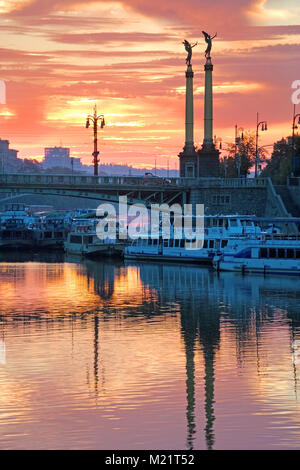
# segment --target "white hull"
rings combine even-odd
[[[300,244],[298,240],[293,241],[289,240],[271,240],[254,244],[251,247],[251,242],[243,248],[235,253],[226,253],[226,251],[220,256],[216,256],[213,262],[214,268],[220,271],[226,271],[248,273],[275,274],[287,274],[300,275]]]
[[[215,264],[215,268],[220,271],[238,272],[242,273],[269,274],[281,274],[300,275],[300,265],[296,266],[290,266],[279,265],[275,266],[261,265],[252,265],[248,263],[241,263],[219,262],[219,264]]]
[[[100,244],[82,245],[78,245],[65,243],[65,252],[68,254],[73,254],[85,256],[95,256],[99,255],[112,256],[121,256],[123,252],[124,248],[124,244]]]
[[[179,248],[161,247],[161,249],[156,248],[132,246],[127,246],[127,247],[124,253],[124,258],[130,260],[140,260],[163,261],[172,261],[179,262],[188,263],[211,264],[212,260],[212,255],[209,251],[204,249],[198,250],[188,250],[184,248]]]

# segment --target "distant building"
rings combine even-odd
[[[62,147],[50,147],[45,149],[45,157],[43,163],[42,161],[42,166],[43,170],[48,170],[53,168],[58,167],[70,170],[78,171],[85,171],[86,169],[84,165],[82,165],[80,158],[70,157],[70,149]]]
[[[49,148],[45,148],[45,157],[43,162],[42,165],[44,170],[49,169],[54,167],[71,168],[70,148],[56,147],[50,148],[52,147]]]
[[[17,157],[18,151],[9,148],[9,141],[7,140],[2,140],[0,137],[0,169],[1,173],[7,173],[11,172],[18,171],[20,164],[20,163]]]

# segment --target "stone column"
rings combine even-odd
[[[213,66],[211,62],[211,58],[208,57],[204,66],[205,74],[205,92],[204,115],[204,138],[203,145],[209,147],[213,147],[213,97],[212,76]]]
[[[205,73],[205,85],[204,108],[204,137],[202,147],[198,152],[199,159],[198,161],[199,165],[198,174],[199,177],[219,177],[219,152],[215,147],[213,139],[213,87],[212,78],[213,66],[211,62],[211,58],[207,57],[204,67]]]
[[[185,128],[185,147],[184,149],[186,153],[195,152],[194,139],[194,117],[193,94],[193,79],[194,75],[191,64],[187,66],[186,77],[186,105]]]

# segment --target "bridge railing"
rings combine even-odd
[[[102,176],[80,175],[24,174],[0,174],[0,185],[37,185],[74,186],[88,186],[103,185],[108,186],[121,185],[130,186],[157,185],[185,188],[198,188],[221,187],[229,188],[256,187],[268,186],[268,178],[247,179],[237,178],[167,178],[151,178],[128,176]]]

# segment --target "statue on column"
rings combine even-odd
[[[217,33],[212,37],[207,33],[204,31],[202,31],[203,34],[205,38],[205,40],[207,44],[207,48],[205,52],[205,57],[208,58],[206,59],[211,58],[210,54],[212,46],[212,41],[217,35]]]
[[[192,52],[192,48],[196,46],[199,43],[197,42],[192,45],[186,40],[184,40],[183,43],[188,54],[186,59],[186,63],[189,67],[191,64]]]

